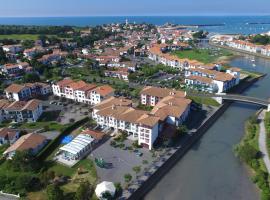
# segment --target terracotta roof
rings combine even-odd
[[[0,137],[2,138],[9,139],[9,140],[14,138],[16,136],[17,132],[16,130],[8,128],[3,128],[1,129],[0,130]]]
[[[128,99],[122,97],[118,98],[114,97],[108,97],[110,98],[106,99],[100,103],[94,106],[94,109],[100,110],[106,108],[114,106],[112,105],[119,106],[132,106],[132,101]]]
[[[8,100],[2,99],[0,101],[0,109],[4,109],[10,105],[10,102]]]
[[[45,142],[47,139],[47,138],[41,135],[32,133],[30,133],[21,137],[12,145],[3,153],[6,154],[15,151],[22,151],[27,150],[34,149],[38,146]]]
[[[27,87],[23,86],[25,85],[14,84],[16,83],[12,84],[5,89],[6,92],[13,93],[18,93]]]
[[[67,86],[69,84],[73,83],[74,81],[70,79],[64,79],[56,83],[58,86],[63,87]]]
[[[41,101],[36,99],[33,99],[27,102],[25,101],[18,101],[11,103],[8,107],[7,105],[6,110],[11,111],[15,111],[30,110],[32,111],[37,109],[37,108],[41,103]]]
[[[92,136],[95,140],[99,140],[103,139],[104,135],[105,134],[101,132],[88,129],[87,129],[83,131],[82,134],[86,134]]]
[[[210,78],[199,76],[189,76],[185,78],[191,80],[196,80],[202,82],[203,83],[212,84],[213,82],[214,81]]]
[[[107,85],[102,85],[104,86],[101,86],[95,89],[96,92],[102,96],[106,96],[114,92],[114,90],[111,86]]]
[[[189,99],[173,97],[174,96],[168,96],[163,99],[155,106],[151,112],[151,114],[160,117],[161,120],[165,120],[168,116],[177,117],[177,118],[181,116],[186,110],[191,103],[192,101]]]
[[[144,95],[154,96],[162,98],[168,96],[185,97],[185,92],[177,90],[171,89],[163,88],[148,86],[146,87],[142,90],[140,94],[146,94]]]

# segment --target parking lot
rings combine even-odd
[[[67,124],[72,122],[78,121],[84,118],[85,117],[90,115],[89,108],[90,110],[90,105],[84,104],[79,103],[66,100],[63,103],[62,101],[53,99],[53,97],[50,97],[49,99],[43,102],[44,112],[51,113],[55,113],[55,116],[51,117],[54,118],[51,120],[54,120],[62,124]]]
[[[154,159],[151,152],[147,149],[141,148],[137,151],[143,154],[140,156],[135,154],[134,150],[126,150],[119,148],[112,147],[110,144],[113,139],[110,139],[94,150],[88,157],[93,160],[96,158],[100,159],[101,157],[105,162],[110,164],[110,167],[106,168],[101,168],[97,166],[97,171],[100,181],[105,181],[118,182],[125,183],[124,176],[126,174],[131,174],[134,178],[137,174],[133,171],[133,167],[140,166],[141,170],[142,171],[152,163]],[[132,141],[126,140],[124,143],[126,147],[132,146]],[[147,160],[147,162],[144,161]]]

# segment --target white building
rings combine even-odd
[[[107,85],[102,86],[98,87],[96,85],[85,83],[84,81],[80,81],[76,82],[70,79],[65,79],[61,81],[60,81],[55,84],[52,85],[53,94],[57,96],[62,97],[73,100],[77,102],[79,102],[94,105],[99,103],[105,99],[109,97],[114,95],[114,89]]]
[[[7,99],[11,100],[20,101],[26,100],[39,96],[45,96],[50,94],[51,92],[52,94],[52,89],[50,85],[42,83],[37,82],[35,83],[27,83],[23,85],[16,84],[12,84],[5,89],[5,91]]]
[[[41,101],[34,99],[27,102],[25,101],[16,101],[10,104],[3,109],[6,114],[7,118],[12,120],[14,122],[36,122],[42,114],[43,112],[43,108],[41,102]]]
[[[181,97],[174,95],[169,95],[159,100],[154,107],[151,112],[132,108],[132,104],[130,100],[121,99],[113,98],[108,99],[100,104],[94,106],[92,114],[93,119],[102,127],[106,127],[127,132],[130,135],[135,139],[137,139],[139,144],[149,149],[153,149],[153,145],[159,134],[163,129],[163,125],[167,123],[176,126],[180,126],[186,119],[189,113],[190,109],[191,100]]]
[[[4,144],[12,144],[16,142],[19,137],[19,131],[17,130],[15,130],[7,128],[3,128],[1,129],[0,130],[0,146]]]
[[[185,83],[187,86],[191,86],[195,89],[196,89],[213,93],[222,93],[227,91],[236,85],[239,84],[240,80],[240,72],[238,69],[234,68],[229,69],[225,72],[219,72],[219,71],[200,68],[190,68],[189,70],[185,71]]]
[[[181,91],[177,91],[173,89],[161,88],[149,86],[148,86],[144,88],[143,89],[140,93],[141,97],[141,104],[144,105],[154,106],[163,98],[168,96],[172,96],[184,98],[186,96],[185,92]]]

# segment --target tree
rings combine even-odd
[[[239,149],[237,153],[238,153],[239,158],[243,161],[247,163],[249,163],[254,159],[257,157],[258,152],[254,147],[249,144],[246,143],[242,145]]]
[[[24,75],[23,80],[25,82],[36,82],[40,81],[40,78],[38,74],[34,73],[28,73]]]
[[[92,186],[89,182],[83,182],[85,183],[80,183],[80,185],[77,190],[76,192],[75,199],[78,200],[90,200],[93,194],[94,190]]]
[[[9,162],[11,168],[16,171],[29,171],[33,170],[35,165],[33,161],[34,158],[30,152],[26,151],[17,151],[13,157]]]
[[[133,166],[133,171],[137,174],[141,171],[141,167],[139,166],[135,166],[134,168]]]
[[[2,47],[0,47],[0,65],[5,64],[8,60],[4,51]]]
[[[48,185],[46,189],[47,197],[48,200],[60,200],[64,199],[63,189],[62,191],[59,186],[55,184],[50,184],[52,185]]]
[[[206,38],[208,33],[206,33],[202,30],[199,31],[193,34],[193,38],[198,39],[202,39]]]
[[[107,192],[102,193],[102,199],[108,200],[112,200],[113,198],[113,197],[110,192],[106,191]]]
[[[125,174],[124,177],[126,183],[127,181],[127,183],[131,181],[132,177],[130,174]]]

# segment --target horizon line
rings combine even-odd
[[[251,17],[270,16],[270,12],[269,14],[258,14],[252,13],[254,14],[208,14],[194,15],[190,14],[182,15],[143,15],[71,15],[47,16],[43,15],[45,16],[0,16],[0,18],[63,18],[88,17]]]

